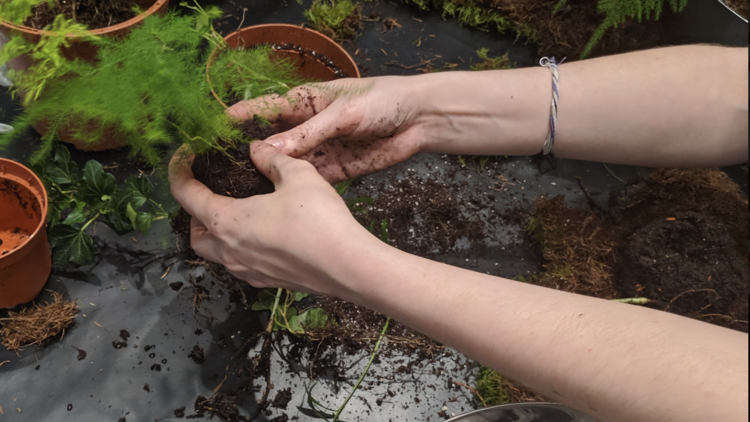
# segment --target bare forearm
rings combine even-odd
[[[652,50],[566,64],[560,67],[560,101],[556,142],[554,152],[560,157],[649,166],[717,166],[747,161],[748,107],[747,49],[706,46],[685,46]],[[427,123],[425,150],[454,153],[523,155],[538,154],[548,131],[551,93],[551,76],[546,68],[532,68],[504,71],[427,75],[422,85],[426,113],[421,116]]]
[[[371,251],[367,266],[347,270],[345,277],[353,284],[348,299],[382,312],[488,365],[549,397],[588,412],[606,422],[625,421],[697,421],[712,420],[735,421],[747,420],[747,335],[662,312],[576,295],[493,277],[436,263],[396,251],[379,248]]]

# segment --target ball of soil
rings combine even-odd
[[[738,256],[731,237],[724,225],[716,219],[692,211],[653,221],[635,232],[626,241],[615,275],[623,297],[646,297],[657,301],[657,307],[663,310],[712,322],[722,325],[747,330],[747,326],[735,326],[737,320],[747,321],[748,315],[748,269],[743,256]]]

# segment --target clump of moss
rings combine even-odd
[[[476,71],[489,70],[510,69],[517,68],[516,63],[512,62],[509,57],[507,51],[503,56],[491,57],[489,55],[489,50],[486,48],[482,48],[477,51],[478,58],[483,61],[471,65],[469,69]]]
[[[52,301],[44,304],[35,304],[24,308],[17,312],[9,312],[7,318],[0,319],[0,335],[2,339],[2,343],[9,351],[17,351],[32,345],[41,345],[47,340],[65,331],[74,321],[78,313],[78,307],[75,301],[66,301],[58,292],[52,292]]]
[[[210,75],[214,91],[226,103],[250,99],[269,94],[284,94],[294,87],[309,82],[299,76],[294,62],[285,58],[275,58],[271,46],[259,46],[254,48],[242,49],[228,49],[221,52],[217,60],[212,65],[210,69]]]
[[[305,11],[304,14],[307,19],[309,26],[317,30],[339,42],[356,39],[362,26],[361,21],[361,7],[353,3],[352,0],[315,0],[310,9]]]
[[[575,209],[568,207],[562,195],[549,200],[542,197],[535,202],[535,208],[529,219],[526,230],[541,246],[545,263],[545,272],[534,277],[533,283],[553,288],[601,298],[611,299],[617,297],[612,270],[617,261],[617,252],[618,232],[609,222],[601,218],[592,211]]]
[[[478,405],[485,407],[499,405],[509,403],[524,402],[543,401],[542,397],[509,379],[488,367],[480,365],[476,379],[475,392],[477,396]]]
[[[401,0],[412,3],[424,10],[436,10],[442,13],[443,17],[457,18],[461,24],[477,28],[483,31],[487,31],[494,29],[501,33],[514,33],[517,39],[524,38],[529,41],[535,41],[537,37],[536,31],[529,25],[520,21],[514,20],[487,7],[484,7],[472,1],[438,0]]]

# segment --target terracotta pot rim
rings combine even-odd
[[[284,23],[273,23],[271,24],[262,24],[249,26],[233,32],[224,37],[225,41],[236,34],[244,32],[253,29],[272,27],[282,27],[300,29],[314,33],[322,37],[334,45],[349,58],[354,65],[356,74],[350,77],[359,78],[361,77],[359,69],[349,53],[339,44],[329,37],[319,32],[301,25],[288,24]],[[206,65],[206,78],[213,96],[225,109],[229,108],[219,97],[217,93],[213,89],[210,78],[210,68],[217,56],[218,50],[215,48],[210,55]]]
[[[137,24],[144,20],[145,18],[154,14],[166,3],[170,0],[155,0],[154,4],[147,9],[142,13],[124,22],[115,25],[102,28],[99,28],[87,31],[89,34],[97,36],[103,36]],[[6,27],[12,30],[16,30],[30,35],[37,36],[53,34],[53,32],[31,28],[23,25],[19,25],[0,19],[0,26]],[[69,36],[69,38],[79,38],[76,36]]]
[[[25,242],[7,254],[0,256],[0,261],[7,259],[22,251],[39,233],[41,230],[45,230],[46,226],[48,209],[48,194],[44,185],[35,172],[26,166],[18,162],[8,159],[0,157],[0,169],[2,169],[6,163],[18,166],[26,170],[29,176],[23,179],[27,180],[31,179],[36,181],[42,192],[37,192],[29,186],[26,186],[41,204],[41,218],[39,223],[34,231]],[[15,182],[17,182],[16,176],[12,177],[3,176],[3,172],[0,172],[0,180],[9,180]]]

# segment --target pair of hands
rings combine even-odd
[[[276,185],[274,194],[238,199],[213,194],[206,186],[194,179],[191,168],[192,163],[176,154],[170,164],[171,193],[191,216],[191,245],[198,256],[224,265],[231,274],[257,287],[279,287],[307,292],[342,296],[343,285],[336,273],[346,260],[341,259],[355,247],[378,248],[380,242],[357,223],[331,183],[374,172],[405,160],[418,151],[424,142],[424,125],[420,122],[419,113],[402,78],[376,78],[367,80],[344,80],[298,87],[284,96],[270,96],[236,104],[227,111],[242,121],[258,115],[273,121],[277,130],[289,130],[250,145],[253,163]]]

